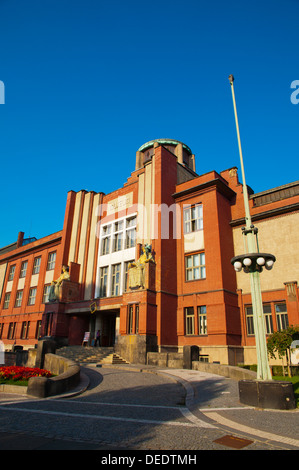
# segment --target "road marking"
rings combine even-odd
[[[207,412],[203,412],[207,417],[221,424],[248,434],[265,439],[282,443],[291,445],[299,448],[299,440],[291,438],[270,433],[249,427],[236,422],[230,420],[222,416],[215,412],[209,412],[205,411]]]
[[[166,421],[150,420],[130,418],[116,417],[111,417],[99,415],[91,415],[83,413],[73,413],[61,412],[42,410],[37,410],[25,408],[19,408],[4,406],[0,406],[0,410],[7,411],[14,411],[20,414],[20,412],[33,414],[33,413],[46,415],[61,416],[69,417],[74,418],[79,418],[99,420],[117,421],[126,422],[131,422],[141,424],[166,425],[172,426],[191,427],[198,427],[200,424],[182,422],[176,421]],[[202,427],[211,427],[211,425],[202,421]]]

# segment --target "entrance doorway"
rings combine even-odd
[[[107,310],[103,311],[98,311],[94,314],[91,315],[90,320],[89,330],[90,332],[91,344],[93,344],[93,341],[96,337],[98,330],[100,330],[100,346],[105,347],[113,347],[117,339],[119,327],[119,311],[111,310],[112,311]]]

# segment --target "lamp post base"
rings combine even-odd
[[[291,410],[296,408],[296,404],[292,382],[278,381],[273,380],[269,381],[249,380],[239,380],[239,395],[240,403],[251,406],[264,409],[270,409]]]

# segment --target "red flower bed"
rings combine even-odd
[[[2,366],[4,367],[0,367],[0,381],[1,379],[8,380],[27,380],[31,377],[41,376],[44,377],[50,377],[52,376],[51,372],[50,372],[46,370],[37,368],[33,368],[14,366],[6,366],[8,367]]]

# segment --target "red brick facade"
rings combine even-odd
[[[189,148],[180,142],[165,139],[149,142],[140,148],[136,154],[136,167],[123,187],[109,194],[83,191],[68,192],[63,231],[24,245],[6,247],[0,250],[0,281],[2,288],[0,311],[0,338],[8,349],[14,344],[32,347],[40,336],[52,336],[63,344],[82,344],[85,332],[90,332],[90,339],[94,338],[97,330],[101,330],[101,345],[113,345],[119,353],[132,362],[146,361],[146,353],[150,351],[181,351],[184,345],[199,345],[201,355],[211,361],[234,364],[238,362],[254,362],[254,335],[252,331],[250,314],[251,298],[244,273],[236,274],[231,264],[231,258],[240,253],[241,228],[244,223],[244,206],[242,188],[235,168],[218,173],[214,171],[201,175],[195,174],[195,160]],[[299,213],[299,183],[292,184],[249,196],[253,223],[259,227],[262,243],[273,245],[279,271],[261,273],[266,283],[262,295],[269,332],[282,328],[286,324],[299,324],[298,269],[296,274],[297,252],[291,259],[291,268],[284,273],[283,263],[285,255],[280,238],[281,227],[294,227]],[[144,285],[137,288],[128,287],[128,275],[129,263],[140,258],[142,246],[150,245],[154,262],[146,263]],[[58,299],[54,302],[45,302],[45,286],[58,278],[63,265],[69,266],[70,281],[63,281]],[[56,252],[55,269],[52,278],[49,272],[49,254]],[[26,277],[19,280],[23,261],[27,261]],[[33,276],[35,258],[40,258],[39,273]],[[298,237],[294,230],[290,246],[298,246]],[[11,266],[15,266],[13,280],[11,271]],[[272,233],[273,222],[278,232]]]

